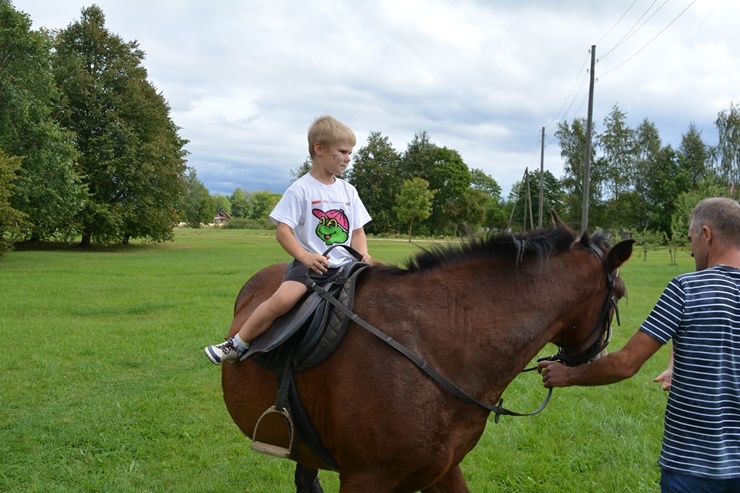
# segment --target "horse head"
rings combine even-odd
[[[577,268],[588,269],[601,279],[596,284],[590,283],[584,284],[585,293],[583,298],[568,320],[563,324],[565,328],[556,335],[551,341],[559,347],[558,353],[551,358],[569,366],[574,366],[598,359],[609,343],[612,335],[611,323],[615,314],[619,326],[618,302],[626,293],[626,288],[618,269],[631,257],[634,240],[630,239],[622,241],[611,247],[605,234],[596,233],[592,238],[585,232],[580,238],[576,238],[571,248],[577,254],[588,257],[587,261],[578,261]],[[558,228],[568,228],[553,211],[553,220]]]

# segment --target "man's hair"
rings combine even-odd
[[[319,142],[326,147],[330,147],[340,142],[345,142],[354,147],[356,143],[356,138],[354,132],[347,126],[338,120],[328,115],[324,115],[316,119],[309,129],[308,134],[308,144],[310,157],[315,158],[314,143]]]
[[[709,198],[701,201],[693,208],[690,218],[689,226],[696,234],[700,233],[702,226],[706,225],[728,246],[740,247],[740,205],[737,201],[727,198]]]

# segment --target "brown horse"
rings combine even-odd
[[[354,313],[393,338],[478,402],[495,405],[506,387],[549,341],[559,346],[562,359],[576,365],[600,351],[617,301],[626,290],[616,271],[632,254],[632,240],[624,241],[611,248],[602,235],[578,237],[556,218],[556,227],[526,235],[505,235],[466,242],[460,246],[436,247],[418,254],[403,268],[392,266],[372,266],[364,272],[357,285]],[[429,376],[407,358],[354,322],[334,353],[318,365],[295,375],[295,383],[304,407],[326,449],[339,467],[340,492],[469,492],[459,464],[481,437],[492,409],[464,401]],[[276,378],[251,360],[223,367],[222,380],[225,402],[234,421],[250,439],[259,416],[276,402]],[[253,276],[238,294],[230,335],[234,334],[248,315],[278,287],[285,269],[284,263],[267,267]],[[306,481],[306,491],[320,491],[315,470],[330,468],[304,445],[298,444],[296,480]]]

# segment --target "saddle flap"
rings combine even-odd
[[[263,353],[268,352],[278,347],[291,337],[314,313],[322,300],[318,293],[312,292],[305,300],[300,302],[285,315],[277,319],[272,325],[269,330],[260,335],[251,342],[247,353],[247,357],[251,356],[256,353]]]

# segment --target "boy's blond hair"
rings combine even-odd
[[[347,126],[333,117],[328,115],[324,115],[316,119],[309,129],[308,134],[308,139],[309,153],[311,158],[315,158],[314,143],[319,142],[326,147],[330,147],[339,142],[345,142],[354,147],[356,143],[356,138],[354,132]]]

